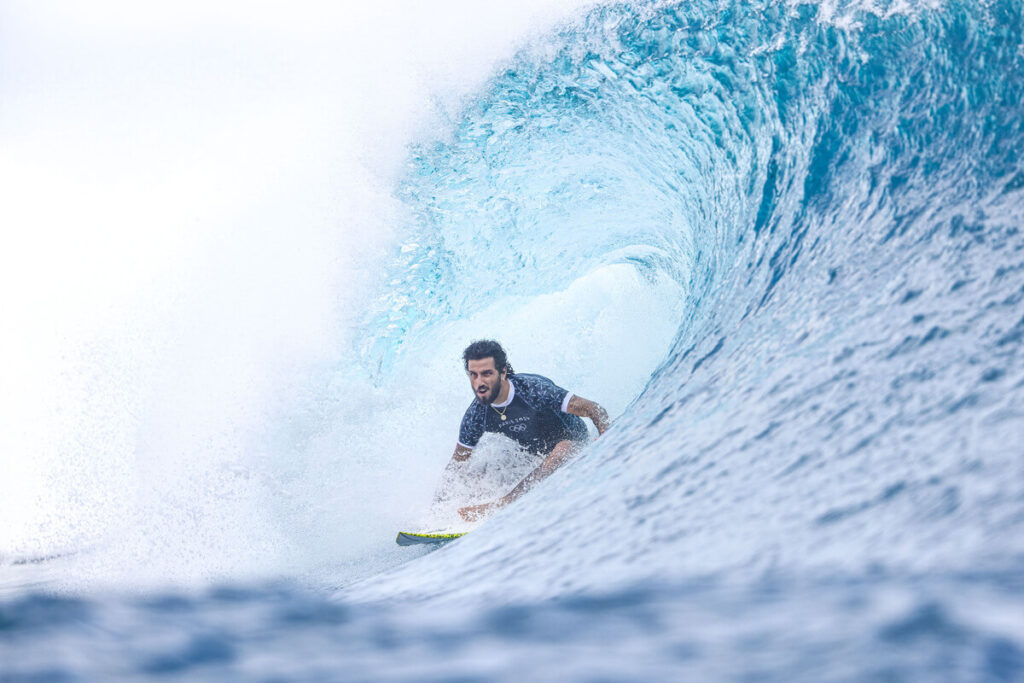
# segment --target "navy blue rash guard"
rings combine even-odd
[[[531,451],[547,454],[562,440],[585,442],[588,437],[587,429],[581,418],[566,412],[571,393],[555,384],[549,379],[539,375],[517,373],[508,377],[510,388],[508,400],[503,404],[485,405],[475,398],[465,413],[460,427],[459,444],[470,449],[475,448],[484,432],[498,432],[516,441]],[[502,411],[507,419],[500,419]]]

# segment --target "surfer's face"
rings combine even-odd
[[[497,398],[500,392],[505,372],[497,373],[494,358],[484,358],[486,359],[468,361],[467,371],[475,396],[481,403],[490,404]]]

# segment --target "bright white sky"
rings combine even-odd
[[[176,262],[196,241],[255,205],[289,179],[304,175],[328,210],[344,199],[346,182],[362,183],[351,176],[353,163],[388,177],[418,126],[429,125],[437,98],[454,100],[474,87],[523,39],[583,2],[489,3],[484,16],[477,2],[419,3],[245,3],[29,2],[0,4],[0,145],[0,186],[5,194],[0,210],[6,245],[2,271],[5,311],[30,319],[46,310],[93,320],[102,302],[117,298],[153,270]]]

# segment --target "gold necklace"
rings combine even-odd
[[[505,411],[507,411],[508,406],[506,405],[503,411],[498,411],[498,410],[492,403],[491,407],[496,411],[494,412],[498,413],[502,421],[505,421],[507,418],[505,414]]]

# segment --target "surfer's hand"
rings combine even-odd
[[[476,521],[487,514],[492,508],[496,507],[496,503],[486,503],[484,504],[467,506],[459,509],[459,514],[464,520],[469,522]]]

